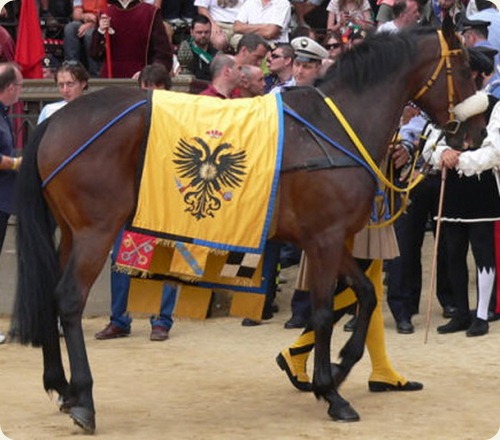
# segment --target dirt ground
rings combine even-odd
[[[492,323],[489,336],[467,339],[464,334],[438,335],[434,328],[444,321],[434,305],[428,343],[424,345],[426,297],[422,302],[421,314],[414,318],[416,332],[411,335],[398,335],[385,306],[387,342],[392,361],[398,370],[412,380],[423,381],[424,391],[412,393],[370,393],[366,387],[370,369],[368,356],[364,356],[340,391],[361,415],[361,422],[346,424],[332,422],[327,415],[327,403],[316,401],[312,395],[295,391],[274,361],[276,354],[294,340],[300,330],[284,330],[283,325],[289,315],[289,306],[295,268],[283,272],[289,280],[277,298],[281,309],[273,319],[258,327],[242,327],[238,318],[226,317],[199,321],[178,319],[167,342],[149,342],[149,322],[145,319],[135,319],[131,337],[112,341],[96,341],[92,336],[108,322],[106,317],[88,318],[83,321],[94,379],[94,393],[97,415],[97,437],[102,440],[153,439],[227,440],[252,439],[353,439],[420,440],[424,439],[485,440],[494,437],[500,426],[500,322]],[[0,426],[4,434],[12,440],[74,439],[83,435],[67,416],[58,412],[55,402],[46,395],[42,386],[42,360],[40,350],[5,343],[0,348]],[[335,333],[332,353],[337,354],[347,335],[339,326]],[[8,318],[0,320],[0,329],[8,329]]]

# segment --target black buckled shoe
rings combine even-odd
[[[410,320],[400,320],[402,321],[398,321],[396,325],[397,331],[400,334],[410,334],[414,333],[414,327]]]
[[[457,317],[455,316],[446,324],[437,327],[437,332],[440,334],[456,333],[454,332],[464,331],[468,329],[471,323],[469,318],[465,317]]]
[[[289,380],[295,388],[301,391],[306,392],[312,392],[312,385],[305,369],[305,365],[294,364],[293,358],[290,353],[289,349],[286,349],[276,356],[276,361],[281,370],[285,371]]]
[[[474,318],[472,323],[466,332],[466,336],[469,337],[481,336],[487,334],[489,331],[489,325],[487,320],[485,320],[475,317],[477,318]]]
[[[300,316],[294,315],[296,316],[292,316],[284,325],[284,329],[292,329],[305,328],[307,323],[307,320]]]
[[[400,381],[395,385],[390,383],[377,381],[368,381],[369,390],[372,392],[376,392],[399,391],[418,391],[423,389],[423,384],[419,382],[409,381],[402,385]]]

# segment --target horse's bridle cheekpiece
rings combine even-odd
[[[483,110],[478,110],[477,105],[473,114],[463,109],[468,106],[468,101],[470,97],[455,106],[453,101],[455,93],[453,83],[451,63],[451,57],[463,53],[463,48],[450,50],[441,30],[438,30],[437,33],[441,48],[441,58],[435,70],[427,82],[416,94],[412,100],[415,101],[422,97],[433,85],[437,79],[446,64],[446,73],[448,96],[448,107],[449,119],[445,125],[444,130],[447,133],[453,135],[457,133],[462,122],[472,115],[480,113],[487,109],[487,102]],[[456,111],[461,105],[461,111]]]

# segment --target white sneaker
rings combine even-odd
[[[0,344],[4,343],[6,339],[5,335],[1,332],[0,333]]]

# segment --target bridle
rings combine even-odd
[[[457,133],[462,122],[455,117],[454,104],[455,91],[453,82],[451,61],[451,57],[463,53],[463,49],[454,49],[450,50],[441,30],[437,30],[441,51],[441,58],[435,70],[427,82],[416,94],[412,100],[415,101],[422,97],[425,93],[431,89],[444,67],[445,66],[447,84],[448,100],[448,109],[449,119],[446,123],[444,129],[448,134],[453,135]]]

